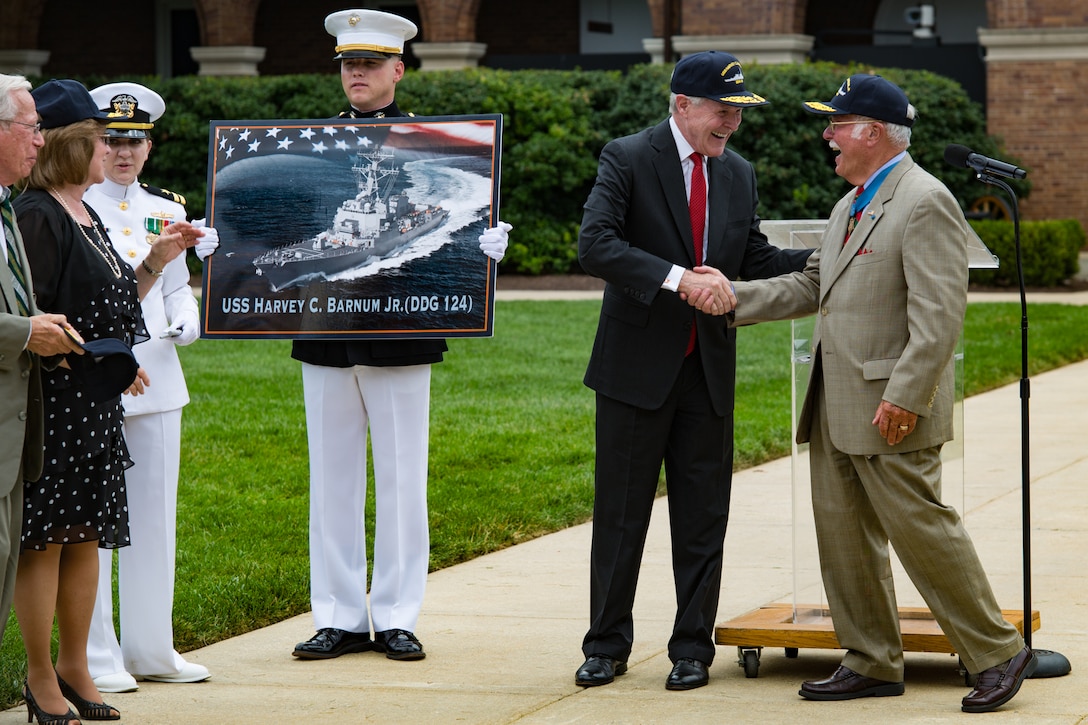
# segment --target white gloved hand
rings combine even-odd
[[[176,318],[171,326],[164,331],[163,336],[175,344],[181,346],[189,345],[200,336],[199,321],[196,315],[190,311],[185,311]]]
[[[499,220],[497,227],[488,228],[479,237],[479,245],[481,250],[488,256],[497,262],[502,260],[505,254],[508,244],[508,232],[513,229],[511,224]]]
[[[218,232],[214,227],[206,226],[206,219],[199,219],[191,222],[193,227],[199,229],[203,230],[204,234],[198,241],[194,248],[197,256],[202,261],[208,256],[215,252],[219,245],[219,236]]]

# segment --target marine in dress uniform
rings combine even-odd
[[[316,635],[296,645],[292,655],[304,659],[329,659],[348,653],[376,650],[395,660],[420,660],[426,655],[414,633],[423,599],[429,562],[429,539],[426,494],[428,451],[430,364],[440,362],[447,348],[444,340],[296,341],[291,354],[302,366],[310,461],[310,529],[311,599]],[[417,35],[416,25],[399,16],[372,10],[346,10],[328,15],[324,28],[337,39],[335,60],[340,60],[343,87],[350,106],[340,117],[373,118],[404,116],[395,103],[395,86],[405,72],[401,58],[405,41]],[[373,569],[368,611],[364,509],[367,481],[366,441],[369,428],[372,441],[376,508]],[[506,250],[508,225],[501,222],[480,236],[481,251],[498,261]]]
[[[118,586],[121,638],[116,637],[113,619],[111,550],[101,549],[99,587],[88,643],[89,670],[101,692],[123,692],[137,689],[137,678],[165,682],[199,682],[211,676],[204,666],[186,661],[173,647],[172,616],[176,543],[176,503],[179,473],[182,408],[190,401],[176,346],[192,343],[199,334],[199,310],[190,286],[190,274],[183,254],[159,270],[148,270],[159,277],[140,305],[150,338],[139,347],[139,361],[152,380],[142,396],[123,395],[124,431],[135,465],[126,472],[132,545],[118,551]],[[100,215],[114,249],[135,269],[142,264],[158,234],[169,224],[187,219],[182,195],[140,183],[137,178],[153,145],[149,133],[166,108],[162,98],[152,90],[134,83],[111,83],[90,91],[95,103],[113,119],[106,131],[110,148],[105,181],[90,187],[83,198]]]

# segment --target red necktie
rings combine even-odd
[[[694,164],[691,179],[691,189],[689,199],[689,213],[694,243],[694,256],[697,267],[703,263],[703,242],[706,211],[706,187],[703,170],[702,155],[696,152],[690,156]]]
[[[702,155],[697,152],[693,152],[690,157],[693,162],[689,200],[689,214],[694,245],[694,255],[696,266],[702,265],[703,260],[703,242],[706,211],[706,187],[703,169]],[[689,355],[694,351],[696,336],[696,324],[693,318],[691,332],[685,355]]]

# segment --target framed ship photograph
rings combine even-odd
[[[370,339],[385,338],[487,337],[492,335],[497,264],[478,249],[478,235],[498,222],[502,115],[365,119],[216,121],[210,123],[207,223],[218,231],[221,245],[203,263],[202,336],[212,338]]]

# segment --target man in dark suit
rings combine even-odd
[[[965,712],[988,712],[1008,702],[1036,667],[1036,658],[1014,626],[1005,620],[958,512],[941,501],[941,444],[953,438],[954,356],[967,305],[969,227],[955,198],[938,180],[915,164],[907,150],[916,113],[903,91],[880,76],[857,74],[847,79],[829,102],[805,102],[806,111],[829,117],[823,137],[836,152],[836,173],[855,186],[832,209],[819,251],[801,274],[736,284],[737,324],[796,317],[819,312],[812,342],[814,365],[797,429],[798,443],[809,443],[812,495],[822,574],[838,642],[846,652],[840,667],[827,679],[803,682],[799,695],[812,700],[833,701],[904,694],[904,659],[889,554],[889,542],[969,672],[978,674],[977,684],[960,705]]]
[[[426,493],[428,454],[429,399],[431,364],[440,362],[447,347],[443,339],[295,341],[291,357],[302,362],[310,462],[310,525],[311,601],[317,634],[294,647],[293,655],[303,659],[329,659],[349,653],[376,650],[397,661],[421,660],[426,654],[414,632],[422,604],[429,562],[429,541]],[[417,33],[416,25],[401,17],[378,11],[361,9],[336,12],[326,18],[325,29],[337,39],[336,59],[340,61],[342,85],[350,107],[340,114],[341,118],[404,117],[395,100],[396,85],[404,75],[403,45]],[[367,481],[366,453],[368,428],[372,441],[376,512],[373,573],[368,606],[364,510]],[[510,225],[500,222],[480,235],[480,249],[497,263],[505,252]]]
[[[582,648],[587,661],[576,671],[576,685],[604,685],[626,671],[633,640],[632,608],[644,542],[663,461],[669,498],[677,611],[668,651],[674,666],[666,681],[667,689],[684,690],[706,685],[715,650],[713,640],[731,485],[735,356],[735,334],[721,316],[734,306],[728,277],[759,278],[801,269],[809,252],[777,249],[760,232],[755,174],[750,163],[725,147],[745,108],[768,103],[745,88],[741,65],[731,54],[709,51],[687,56],[678,63],[671,79],[670,118],[637,134],[611,141],[601,153],[598,177],[586,203],[579,242],[580,262],[586,271],[607,281],[599,325],[584,383],[597,392],[595,501],[591,561],[591,618]]]
[[[33,286],[30,269],[10,200],[10,186],[28,175],[37,158],[37,150],[44,145],[30,83],[22,76],[0,75],[0,206],[3,210],[3,224],[0,232],[6,263],[0,271],[0,472],[0,641],[3,637],[12,600],[20,546],[24,480],[36,481],[41,474],[44,451],[44,427],[40,373],[41,357],[83,351],[65,332],[67,323],[64,315],[40,313],[33,299]]]

